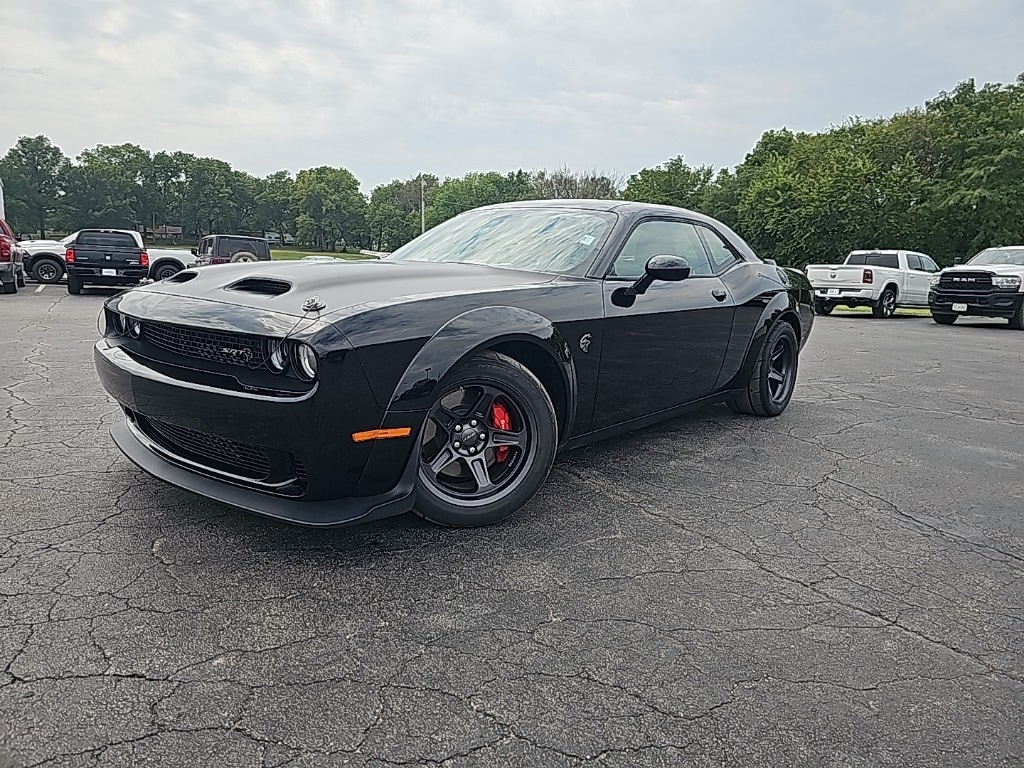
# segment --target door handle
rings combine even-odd
[[[724,301],[727,297],[726,291],[719,289],[715,289],[710,292],[714,298],[719,301]]]

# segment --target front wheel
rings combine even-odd
[[[557,441],[557,421],[550,397],[539,380],[526,367],[504,355],[488,351],[469,360],[445,383],[429,412],[420,441],[415,512],[434,523],[454,527],[482,526],[500,522],[526,504],[543,484],[553,463]]]
[[[772,417],[780,415],[788,405],[793,393],[797,376],[799,357],[799,344],[793,327],[787,321],[780,321],[769,331],[755,364],[746,390],[729,402],[729,406],[735,411],[746,414]]]
[[[932,311],[932,317],[935,323],[943,325],[952,325],[956,320],[957,316],[955,314],[938,312]]]
[[[896,309],[897,297],[896,292],[890,288],[886,288],[876,303],[872,308],[872,315],[876,318],[888,318],[892,317]]]
[[[1024,330],[1024,301],[1021,302],[1013,316],[1009,322],[1011,328],[1017,330]]]

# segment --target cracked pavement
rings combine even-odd
[[[1024,494],[1022,490],[1024,334],[985,320],[943,328],[916,316],[877,322],[863,315],[820,318],[802,358],[801,380],[789,411],[774,421],[737,416],[720,406],[561,457],[541,494],[510,523],[490,529],[452,532],[408,516],[345,530],[308,530],[263,520],[162,484],[124,460],[105,432],[118,415],[96,380],[90,355],[103,292],[73,298],[53,287],[0,298],[6,329],[0,340],[0,766],[250,766],[261,768],[332,766],[676,766],[680,765],[1007,766],[1024,762]]]

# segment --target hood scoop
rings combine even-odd
[[[167,278],[166,282],[175,283],[183,283],[193,279],[198,276],[198,273],[194,271],[179,271],[169,278]]]
[[[239,291],[256,294],[275,296],[284,294],[292,289],[291,283],[280,279],[259,277],[249,277],[238,281],[226,287],[225,290]]]

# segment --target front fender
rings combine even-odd
[[[469,310],[455,317],[437,331],[417,353],[401,377],[388,406],[388,412],[426,410],[432,405],[442,380],[464,359],[476,352],[508,341],[528,341],[544,351],[558,364],[567,401],[568,418],[572,418],[576,410],[577,382],[575,366],[568,345],[560,332],[549,319],[526,309],[506,306],[494,306]]]

